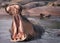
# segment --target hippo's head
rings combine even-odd
[[[7,13],[14,16],[18,14],[21,14],[22,10],[22,9],[21,5],[15,4],[11,4],[13,5],[8,5],[5,9]]]

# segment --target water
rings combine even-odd
[[[44,34],[42,36],[40,39],[37,39],[25,42],[15,42],[18,43],[60,43],[60,36],[57,36],[57,34],[60,34],[60,18],[58,17],[52,17],[48,19],[46,18],[44,19],[34,18],[30,17],[32,18],[28,18],[33,24],[42,26],[45,30]],[[12,20],[11,17],[4,16],[3,19],[1,16],[0,19],[0,43],[14,43],[10,41],[10,35],[9,30],[11,27]]]

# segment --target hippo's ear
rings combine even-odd
[[[20,8],[19,11],[22,11],[23,10],[23,6],[19,4],[18,4]]]
[[[9,8],[7,5],[5,8],[5,10],[8,14],[9,12],[9,10],[8,12]]]

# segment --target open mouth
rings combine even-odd
[[[18,36],[16,39],[16,40],[11,39],[12,43],[13,42],[23,41],[27,39],[27,35],[25,33],[25,35],[19,38]]]

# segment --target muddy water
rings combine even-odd
[[[40,39],[37,39],[25,42],[15,42],[17,43],[60,43],[60,36],[56,35],[59,34],[60,34],[60,17],[52,17],[48,19],[47,18],[41,19],[34,17],[35,18],[32,17],[27,18],[34,24],[37,25],[39,25],[44,28],[45,32],[44,33]],[[1,16],[0,19],[0,43],[15,43],[13,42],[11,42],[10,39],[10,35],[9,30],[11,26],[12,20],[10,16]],[[3,18],[2,19],[2,17],[3,17]]]

